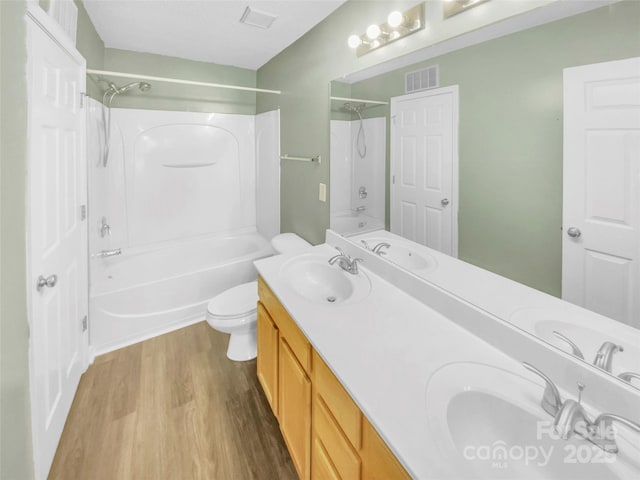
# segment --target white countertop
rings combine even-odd
[[[425,394],[428,380],[438,369],[450,363],[470,361],[499,366],[517,373],[539,384],[541,394],[543,389],[542,382],[524,370],[520,364],[419,301],[403,292],[366,268],[360,269],[371,281],[371,293],[361,302],[350,304],[323,304],[311,303],[293,292],[280,273],[281,266],[294,255],[279,255],[254,262],[257,270],[320,355],[343,385],[410,474],[418,479],[440,478],[446,467],[438,457],[433,438],[429,435]],[[325,244],[312,248],[309,252],[331,258],[336,250]]]

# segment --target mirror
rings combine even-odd
[[[345,100],[331,100],[331,227],[365,249],[388,242],[392,247],[378,247],[385,258],[570,354],[577,355],[640,389],[640,377],[623,374],[640,374],[640,274],[637,257],[640,253],[640,193],[638,143],[622,141],[623,134],[590,137],[588,142],[578,141],[562,129],[575,115],[565,91],[582,91],[579,83],[593,82],[592,72],[601,72],[613,102],[609,104],[604,91],[588,90],[600,110],[609,110],[616,101],[637,109],[638,82],[630,89],[613,87],[616,68],[639,70],[638,49],[632,46],[638,32],[627,17],[640,14],[639,6],[623,2],[454,51],[426,61],[368,77],[361,71],[330,82],[332,97],[389,103],[364,107],[362,118],[384,118],[387,128],[380,148],[385,149],[386,190],[365,186],[372,202],[385,197],[385,216],[377,222],[353,222],[349,228],[340,228],[340,211],[353,217],[381,210],[363,202],[364,212],[357,212],[359,180],[353,173],[357,168],[346,160],[345,149],[355,150],[358,116],[343,110]],[[430,244],[426,236],[402,227],[397,220],[400,215],[436,216],[436,206],[401,210],[393,192],[403,174],[420,180],[443,164],[416,169],[409,159],[399,159],[399,102],[405,96],[406,74],[437,65],[438,87],[420,91],[433,93],[456,86],[459,95],[456,110],[459,119],[454,136],[459,173],[449,196],[438,196],[436,200],[454,211],[451,251],[442,248],[442,234],[430,236],[441,241]],[[598,252],[588,244],[594,223],[620,225],[632,232],[628,241],[634,241],[633,259]],[[581,155],[592,173],[584,186],[571,190],[566,186],[568,157],[572,145],[590,145]],[[567,252],[576,245],[582,250],[573,257],[583,259],[575,278],[595,272],[587,281],[600,281],[601,289],[582,284],[573,298],[567,282]],[[563,223],[563,207],[586,198],[593,211],[591,221],[583,211],[580,225]],[[350,122],[351,146],[334,134],[334,122]],[[622,187],[609,188],[616,179],[623,181]],[[567,90],[562,81],[579,82]],[[565,297],[580,307],[560,300],[564,289]],[[604,233],[602,238],[613,238],[619,234]],[[394,165],[404,163],[405,171]],[[576,94],[582,102],[586,95]]]

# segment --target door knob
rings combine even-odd
[[[45,278],[45,277],[41,275],[38,277],[37,284],[37,290],[40,291],[45,287],[53,288],[56,285],[57,281],[57,275],[53,274],[55,275],[50,275],[50,276]]]
[[[450,202],[448,198],[445,198],[441,200],[441,204],[444,206],[447,206]]]
[[[570,237],[575,238],[577,238],[581,236],[581,232],[578,228],[574,227],[570,227],[567,231],[567,233]]]

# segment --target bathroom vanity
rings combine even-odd
[[[262,278],[259,281],[257,375],[274,414],[279,420],[283,436],[300,478],[335,479],[345,478],[388,479],[406,479],[410,477],[374,429],[319,355],[315,350]]]
[[[304,254],[276,256],[254,262],[259,273],[258,336],[257,373],[301,479],[376,479],[414,478],[423,479],[504,478],[608,478],[637,478],[640,473],[638,434],[623,426],[616,435],[618,453],[599,463],[603,451],[577,434],[565,438],[540,433],[541,426],[553,427],[554,418],[540,406],[547,385],[541,376],[523,367],[522,361],[532,365],[555,382],[563,404],[572,404],[579,394],[576,381],[585,386],[580,406],[591,420],[606,411],[638,422],[636,389],[611,380],[608,374],[593,369],[469,303],[345,239],[327,235],[331,244],[317,245]],[[337,246],[349,257],[363,257],[355,275],[328,261],[337,254]],[[551,454],[546,460],[509,456],[509,449],[529,446]],[[490,449],[506,444],[507,458],[488,459],[478,454],[480,448]],[[587,462],[571,462],[570,449],[592,455]]]

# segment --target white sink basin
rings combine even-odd
[[[434,270],[437,266],[437,262],[435,258],[428,254],[419,252],[410,247],[393,241],[387,238],[379,237],[366,238],[366,241],[371,248],[380,243],[390,243],[390,247],[382,249],[382,257],[409,271],[418,271],[423,273]]]
[[[343,270],[337,265],[328,265],[328,258],[314,254],[304,254],[293,258],[283,264],[281,268],[280,273],[288,287],[298,295],[310,302],[329,305],[336,304],[354,303],[363,300],[371,292],[371,284],[365,273],[361,271],[354,275]]]
[[[624,352],[615,352],[612,362],[612,374],[617,375],[624,372],[633,372],[640,373],[640,348],[638,348],[640,333],[636,330],[608,319],[600,321],[599,316],[573,308],[564,309],[542,308],[527,308],[515,312],[511,317],[510,321],[519,327],[531,332],[540,338],[570,353],[571,349],[565,342],[560,339],[552,332],[556,331],[567,337],[579,347],[588,363],[593,363],[598,349],[606,340],[623,346]],[[632,385],[640,388],[640,383],[636,380],[632,380]],[[589,314],[589,319],[583,316]]]
[[[578,436],[563,441],[553,433],[552,418],[540,406],[544,386],[512,372],[488,365],[464,362],[446,365],[431,376],[426,389],[426,403],[430,436],[434,441],[432,447],[438,450],[437,454],[447,470],[442,472],[443,478],[532,479],[613,479],[640,478],[638,438],[628,431],[625,436],[620,428],[617,438],[620,454],[606,457],[602,450]],[[529,375],[523,368],[523,375]]]

